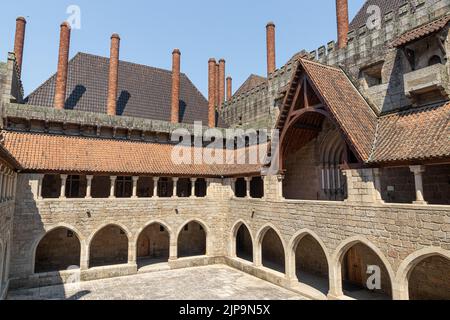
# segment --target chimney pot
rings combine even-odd
[[[337,20],[338,42],[338,48],[340,49],[346,47],[348,42],[349,23],[348,4],[348,0],[336,0],[336,10]]]
[[[181,53],[179,49],[175,49],[172,53],[172,86],[171,109],[171,123],[179,123],[180,119],[179,118],[179,111],[180,89],[180,59]]]
[[[276,69],[276,57],[275,36],[275,25],[273,22],[269,22],[266,27],[266,31],[267,53],[267,74],[269,75],[275,71]]]
[[[60,38],[59,51],[57,71],[55,91],[54,102],[54,107],[60,110],[64,109],[66,97],[66,93],[68,72],[68,63],[70,47],[70,35],[71,31],[70,26],[67,22],[60,24]]]
[[[120,37],[118,34],[114,33],[111,37],[110,61],[109,64],[109,78],[108,91],[107,110],[107,114],[112,116],[117,114],[117,99],[118,83],[119,61],[120,41]]]
[[[215,127],[215,116],[216,84],[216,61],[214,58],[210,58],[208,62],[208,126],[211,128]]]
[[[16,63],[18,68],[19,76],[20,77],[21,76],[23,57],[24,46],[25,36],[26,25],[27,21],[24,17],[18,17],[16,20],[16,28],[14,46],[14,51],[16,58]]]

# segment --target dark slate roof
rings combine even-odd
[[[350,31],[358,29],[366,24],[370,14],[367,13],[368,6],[375,5],[381,8],[381,15],[383,16],[391,11],[395,12],[403,5],[410,1],[406,0],[367,0],[350,24]]]
[[[249,91],[258,86],[267,82],[267,79],[264,77],[252,74],[251,74],[247,79],[236,92],[234,95],[237,96],[245,93]]]
[[[118,115],[151,119],[155,120],[170,121],[171,97],[171,71],[156,68],[132,63],[120,61],[119,68]],[[67,97],[65,108],[83,111],[106,113],[108,78],[109,58],[82,53],[78,53],[69,63]],[[200,120],[207,125],[208,113],[208,102],[185,74],[181,74],[180,96],[181,122],[190,124]],[[27,97],[26,102],[31,105],[53,107],[56,74],[54,75]]]

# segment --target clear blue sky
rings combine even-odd
[[[225,1],[187,0],[156,1],[149,0],[91,0],[15,0],[2,3],[0,22],[0,60],[5,62],[8,51],[12,51],[16,16],[25,16],[28,20],[24,55],[23,80],[26,94],[29,93],[56,71],[60,23],[68,17],[66,10],[69,5],[78,5],[81,9],[81,29],[72,31],[71,50],[71,58],[79,51],[105,56],[109,56],[109,41],[111,33],[118,32],[121,36],[121,60],[129,61],[171,70],[171,53],[174,48],[180,48],[182,55],[182,69],[206,97],[207,91],[207,62],[210,57],[225,58],[227,62],[227,74],[233,77],[235,91],[250,73],[266,75],[265,38],[265,26],[268,21],[274,21],[277,27],[277,66],[281,66],[294,54],[302,49],[313,50],[336,38],[335,0],[302,1],[296,0],[229,0]],[[353,17],[365,0],[349,0],[350,16]]]

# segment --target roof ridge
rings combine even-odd
[[[325,64],[315,61],[309,60],[311,59],[301,58],[301,57],[297,60],[300,61],[305,62],[319,66],[325,68],[330,69],[336,71],[342,71],[342,69],[338,67],[333,66]]]

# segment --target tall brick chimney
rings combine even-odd
[[[118,81],[119,58],[120,42],[120,38],[118,34],[113,34],[111,37],[110,61],[109,66],[109,80],[108,89],[107,112],[108,115],[116,115],[117,111],[117,103]]]
[[[181,53],[179,49],[175,49],[172,54],[172,86],[171,109],[171,123],[179,123],[179,111],[180,89],[180,61]]]
[[[219,63],[216,63],[215,70],[215,105],[218,106],[219,106],[220,96],[219,88],[220,86],[219,73],[220,67]]]
[[[60,37],[59,52],[57,69],[56,82],[54,101],[54,108],[60,110],[64,109],[66,97],[66,93],[68,72],[68,62],[69,56],[70,40],[71,30],[70,26],[67,22],[63,22],[60,27]]]
[[[208,109],[208,126],[211,128],[215,127],[215,117],[216,95],[216,62],[214,58],[210,58],[208,64],[208,102],[209,100]]]
[[[19,77],[21,75],[23,58],[24,43],[25,37],[26,23],[27,23],[25,18],[23,17],[18,17],[16,20],[16,29],[14,47],[14,51],[16,58],[16,62],[18,69],[19,73]]]
[[[338,47],[339,49],[343,48],[347,46],[348,39],[349,25],[348,2],[348,0],[336,0],[337,27],[338,37]]]
[[[227,80],[227,101],[230,101],[232,98],[232,77],[228,76],[226,80]]]
[[[275,25],[273,22],[269,22],[266,27],[267,50],[267,71],[268,75],[275,71],[276,69],[276,63],[275,42]]]
[[[220,109],[222,105],[225,101],[225,63],[226,63],[224,59],[220,59],[219,62],[219,105],[218,103],[219,109]]]

